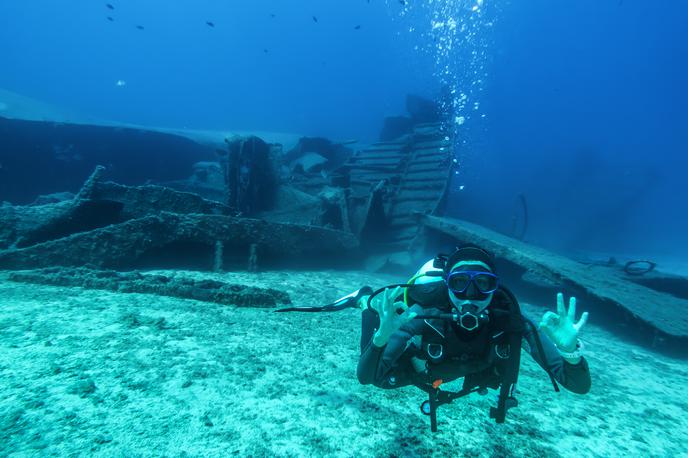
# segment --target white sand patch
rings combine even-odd
[[[688,384],[686,364],[619,341],[594,325],[594,312],[584,333],[593,380],[593,390],[585,396],[553,392],[546,374],[526,355],[519,382],[519,407],[510,411],[505,425],[494,425],[487,412],[495,394],[462,399],[439,409],[439,433],[431,434],[427,418],[418,412],[425,395],[414,388],[385,391],[359,384],[355,374],[359,348],[359,312],[353,309],[334,313],[273,313],[269,310],[242,308],[142,294],[122,294],[76,288],[46,287],[5,282],[0,274],[0,422],[0,455],[189,456],[338,456],[679,456],[688,453],[688,403],[683,392]],[[196,276],[286,289],[296,305],[323,304],[367,284],[378,286],[401,279],[358,272],[272,272]],[[543,309],[524,306],[529,315],[539,316]]]

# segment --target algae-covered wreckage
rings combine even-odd
[[[494,252],[509,285],[525,298],[538,300],[562,288],[583,298],[600,319],[654,348],[688,357],[688,280],[661,274],[633,275],[610,266],[586,265],[469,223],[447,218],[444,211],[454,167],[453,140],[435,110],[419,110],[418,98],[409,98],[409,116],[387,119],[380,142],[363,146],[354,141],[334,142],[326,139],[285,135],[185,133],[111,125],[0,118],[0,187],[0,200],[10,200],[0,205],[0,269],[15,271],[9,280],[152,292],[255,306],[262,301],[274,305],[290,302],[277,293],[221,283],[171,285],[162,278],[133,277],[121,271],[164,268],[214,270],[353,267],[365,265],[368,269],[412,272],[437,250],[447,250],[462,242],[475,242]]]

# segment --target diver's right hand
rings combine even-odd
[[[409,311],[408,306],[403,302],[394,302],[399,295],[401,287],[396,287],[393,289],[386,289],[382,294],[381,300],[376,302],[373,307],[378,313],[380,321],[379,329],[375,333],[373,337],[373,344],[379,347],[385,346],[391,335],[399,329],[404,324],[415,317],[417,313]],[[403,310],[402,314],[397,313],[398,310]]]

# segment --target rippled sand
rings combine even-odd
[[[355,376],[360,336],[359,312],[351,309],[334,313],[278,313],[164,297],[11,283],[0,279],[0,456],[228,456],[546,456],[686,456],[688,452],[688,403],[684,394],[688,379],[688,365],[617,340],[609,333],[595,326],[594,309],[584,333],[593,381],[592,391],[585,396],[553,392],[546,375],[528,356],[524,356],[519,386],[519,407],[510,411],[505,425],[495,425],[487,416],[496,394],[468,397],[439,409],[439,433],[431,434],[428,419],[418,411],[425,394],[414,388],[385,391],[359,384]],[[404,279],[357,272],[282,272],[220,274],[177,273],[286,289],[297,306],[327,303],[364,285],[379,286]],[[545,308],[523,305],[531,316],[540,316]]]

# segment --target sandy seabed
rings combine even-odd
[[[397,457],[434,456],[513,457],[671,457],[688,456],[688,364],[618,340],[595,324],[595,310],[583,334],[594,387],[586,396],[553,391],[546,374],[525,354],[519,382],[519,407],[509,411],[506,424],[497,425],[487,416],[497,392],[460,399],[439,409],[439,432],[433,434],[419,408],[426,395],[414,387],[386,391],[359,384],[356,377],[360,332],[360,312],[352,309],[333,313],[274,313],[267,309],[245,308],[142,294],[124,294],[92,290],[11,283],[0,273],[0,456],[84,456],[135,457],[142,456]],[[168,275],[216,278],[230,282],[286,289],[295,305],[323,305],[366,284],[377,287],[405,279],[353,271],[234,273],[219,274],[167,271]],[[546,308],[525,304],[523,310],[538,318]]]

